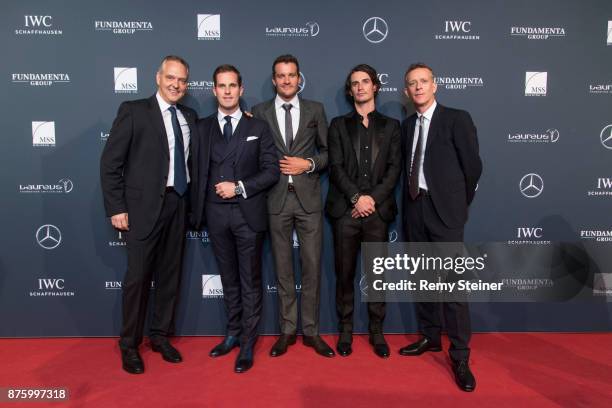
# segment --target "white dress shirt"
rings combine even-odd
[[[434,99],[434,103],[422,114],[417,112],[417,118],[415,126],[412,149],[412,154],[411,163],[413,162],[419,133],[419,124],[422,116],[423,118],[423,127],[421,147],[422,147],[421,153],[422,157],[419,168],[419,188],[426,190],[428,189],[424,172],[425,153],[428,135],[432,117],[438,103]]]
[[[287,143],[287,138],[285,132],[285,118],[286,112],[283,106],[285,103],[289,103],[293,106],[290,111],[292,120],[292,128],[293,132],[292,136],[294,141],[298,130],[300,117],[300,105],[298,96],[296,95],[288,102],[284,101],[277,93],[275,100],[275,107],[277,120],[279,128],[286,145]]]
[[[285,125],[285,118],[286,112],[283,106],[285,103],[289,103],[293,106],[290,111],[292,122],[293,139],[294,143],[298,131],[300,119],[300,102],[297,94],[288,102],[284,100],[277,94],[274,100],[277,123],[283,139],[287,146],[287,141]],[[312,165],[311,169],[306,171],[306,173],[310,173],[314,171],[315,167],[315,162],[310,158],[305,159],[310,161]],[[288,182],[293,184],[293,179],[291,175],[288,178]]]
[[[237,108],[237,110],[230,114],[232,127],[232,135],[234,134],[239,122],[241,119],[243,114],[240,108]],[[220,126],[221,134],[223,134],[223,129],[226,123],[225,117],[228,115],[218,110],[218,115],[217,115],[219,126]],[[246,200],[247,194],[243,182],[240,179],[238,182],[242,190],[242,195]]]
[[[232,133],[233,135],[243,114],[240,108],[237,109],[237,110],[230,114],[231,118],[232,128]],[[221,132],[222,135],[223,133],[223,129],[225,125],[226,121],[225,120],[225,116],[229,116],[219,110],[218,111],[218,120]]]
[[[290,111],[291,115],[292,123],[293,139],[294,141],[298,130],[299,125],[300,113],[300,108],[299,99],[297,94],[288,102],[284,100],[277,94],[275,98],[275,108],[277,121],[281,134],[281,135],[287,147],[287,139],[285,125],[285,120],[286,112],[283,106],[286,103],[292,104],[292,107]],[[288,180],[289,183],[293,183],[293,179],[291,175],[289,175]]]
[[[175,137],[172,122],[172,113],[168,110],[171,106],[175,106],[177,115],[183,138],[184,154],[186,174],[186,178],[188,183],[190,182],[189,170],[188,169],[187,162],[189,154],[190,136],[190,132],[188,124],[182,113],[177,106],[168,104],[160,95],[158,91],[156,96],[163,120],[168,142],[169,150],[169,166],[168,177],[166,186],[169,187],[174,186],[174,159]]]

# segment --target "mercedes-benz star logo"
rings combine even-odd
[[[298,89],[299,87],[298,94],[302,92],[305,87],[306,83],[306,79],[303,73],[301,71],[300,74],[300,78],[298,84]]]
[[[61,242],[61,233],[59,229],[55,226],[50,224],[45,224],[39,228],[36,232],[36,239],[38,244],[43,248],[49,250],[53,249],[59,246]]]
[[[310,35],[313,37],[318,35],[320,30],[318,23],[314,22],[307,22],[306,25],[309,29],[310,31]]]
[[[608,149],[612,149],[612,124],[610,124],[603,128],[600,134],[600,139],[603,146]]]
[[[522,177],[520,181],[519,186],[521,192],[525,197],[530,198],[534,198],[538,196],[542,193],[544,186],[543,180],[538,174],[534,173],[529,173]]]
[[[365,21],[362,29],[364,37],[371,43],[379,43],[383,41],[387,37],[388,33],[388,26],[385,20],[379,17],[371,17]]]

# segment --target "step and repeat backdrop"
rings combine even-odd
[[[183,100],[204,118],[215,110],[211,73],[218,64],[232,63],[242,71],[245,89],[242,105],[247,109],[274,96],[271,80],[271,62],[279,54],[292,53],[299,58],[302,71],[301,96],[324,103],[329,120],[352,109],[342,93],[345,77],[354,64],[367,63],[377,68],[382,85],[377,104],[381,112],[401,120],[413,112],[403,93],[403,74],[410,63],[423,61],[435,69],[439,103],[468,110],[476,123],[484,168],[466,230],[467,242],[498,241],[521,245],[563,241],[595,243],[612,248],[612,4],[609,0],[453,1],[368,1],[251,2],[177,1],[6,1],[1,14],[0,117],[2,125],[2,232],[0,236],[0,336],[117,336],[120,323],[121,283],[126,267],[125,241],[104,216],[99,177],[99,159],[120,102],[152,96],[155,91],[155,73],[163,55],[178,54],[190,62],[189,96]],[[612,304],[602,302],[528,303],[473,303],[472,316],[474,331],[599,331],[612,329]],[[185,335],[223,335],[225,321],[220,280],[206,231],[189,231],[180,305],[177,315],[177,333]],[[336,332],[332,239],[330,224],[326,225],[322,268],[321,327],[323,333]],[[264,314],[261,333],[278,333],[277,293],[270,247],[266,244],[264,255]],[[389,303],[385,332],[413,332],[418,330],[410,303]],[[358,331],[367,331],[366,305],[359,302],[356,315]],[[400,224],[392,224],[389,241],[403,240]],[[323,200],[329,182],[323,177]],[[296,256],[300,244],[294,239]]]

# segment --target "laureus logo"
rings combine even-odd
[[[320,28],[318,23],[309,21],[302,26],[281,26],[265,27],[265,35],[269,37],[315,37],[320,33]]]
[[[61,178],[57,183],[53,184],[19,184],[19,193],[62,193],[66,194],[71,192],[73,190],[74,186],[73,182],[67,178]]]
[[[555,143],[559,141],[560,134],[559,130],[550,128],[545,131],[541,132],[534,131],[530,132],[526,132],[508,133],[508,142],[513,143]]]

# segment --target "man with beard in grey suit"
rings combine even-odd
[[[301,316],[304,345],[314,348],[317,353],[326,357],[333,357],[336,353],[319,337],[319,316],[321,261],[323,230],[322,201],[319,175],[327,166],[327,120],[322,104],[298,97],[300,75],[298,59],[291,55],[282,55],[275,59],[272,68],[272,81],[276,89],[276,98],[253,107],[254,116],[267,121],[272,131],[279,159],[281,174],[280,180],[268,193],[269,226],[278,284],[281,335],[270,351],[271,356],[276,357],[285,353],[289,346],[296,342],[298,315],[297,297],[293,266],[293,230],[296,230],[299,242],[302,271],[301,292]]]

